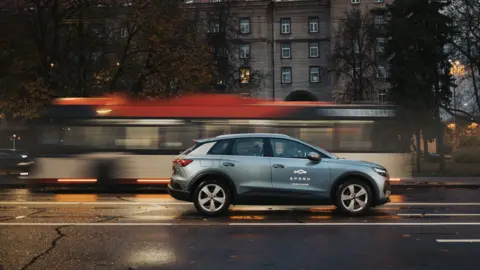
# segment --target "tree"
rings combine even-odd
[[[238,0],[228,0],[212,4],[213,8],[206,11],[206,22],[201,20],[200,23],[207,26],[206,40],[211,49],[215,65],[215,70],[213,76],[212,85],[215,85],[217,89],[223,92],[231,92],[240,87],[247,90],[256,89],[263,81],[265,76],[261,70],[251,69],[251,47],[247,41],[243,39],[242,27],[239,20],[233,11]],[[197,4],[196,8],[197,18],[201,18],[202,6]]]
[[[377,40],[379,33],[375,27],[371,13],[363,13],[359,10],[355,9],[346,10],[344,18],[335,33],[334,46],[333,52],[330,59],[330,70],[342,83],[345,91],[342,95],[343,101],[357,101],[370,99],[375,91],[375,87],[377,78],[377,61],[376,54]]]
[[[119,43],[119,61],[110,84],[111,90],[121,85],[129,94],[147,96],[175,96],[187,91],[197,91],[201,89],[209,88],[213,71],[213,61],[208,46],[201,37],[195,26],[195,22],[179,1],[170,0],[166,1],[143,1],[130,8],[123,19],[132,18],[133,22],[123,24],[126,28],[126,40]]]
[[[38,72],[50,89],[55,90],[56,96],[88,96],[100,94],[98,82],[98,78],[102,68],[98,60],[108,43],[106,38],[104,26],[109,11],[108,0],[74,0],[70,1],[50,0],[28,0],[23,4],[29,13],[32,26],[30,30],[35,36],[36,49],[39,55]]]
[[[452,31],[450,18],[441,13],[450,3],[425,0],[405,0],[396,1],[388,7],[391,18],[387,26],[387,32],[389,38],[386,49],[387,53],[390,57],[390,71],[389,82],[391,86],[389,98],[397,104],[403,106],[407,112],[407,120],[405,128],[410,134],[414,134],[416,138],[417,158],[417,171],[420,171],[420,136],[422,128],[434,122],[436,129],[437,149],[441,155],[440,170],[444,169],[443,150],[443,128],[440,117],[440,106],[450,103],[452,79],[448,71],[451,66],[448,60],[448,55],[445,50],[448,38]]]
[[[49,91],[45,86],[38,73],[38,62],[40,58],[36,50],[31,33],[28,29],[24,14],[14,13],[5,13],[0,27],[0,49],[2,52],[0,58],[0,90],[0,112],[5,120],[32,118],[37,116],[40,109],[49,102],[51,97]]]
[[[455,30],[449,41],[454,53],[453,57],[458,60],[466,66],[465,73],[466,77],[470,79],[471,83],[472,94],[475,102],[477,111],[480,110],[480,73],[480,2],[476,0],[457,0],[447,7],[446,14],[452,19],[453,25]]]

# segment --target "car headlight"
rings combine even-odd
[[[29,156],[25,155],[21,155],[22,158],[27,158]]]
[[[373,170],[374,170],[379,174],[382,176],[387,177],[387,175],[388,175],[386,170],[381,168],[373,168]]]

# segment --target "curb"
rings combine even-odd
[[[418,187],[425,188],[480,188],[480,183],[475,183],[443,182],[408,182],[400,183],[396,182],[398,183],[391,183],[392,188],[393,187],[410,188],[420,188]]]

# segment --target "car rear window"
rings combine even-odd
[[[200,143],[196,143],[190,147],[180,154],[181,155],[187,155],[199,146],[200,146]]]

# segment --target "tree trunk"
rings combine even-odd
[[[418,128],[415,133],[415,137],[416,155],[416,169],[417,173],[420,173],[421,171],[421,142],[420,129]]]
[[[423,142],[423,146],[424,160],[426,160],[428,156],[429,151],[428,146],[428,142],[425,130],[423,130],[422,135]]]
[[[437,129],[436,143],[437,153],[438,153],[440,157],[439,164],[439,171],[442,175],[443,174],[445,170],[444,146],[444,130],[440,115],[440,104],[439,97],[440,87],[438,79],[435,85],[435,111],[436,131]]]

